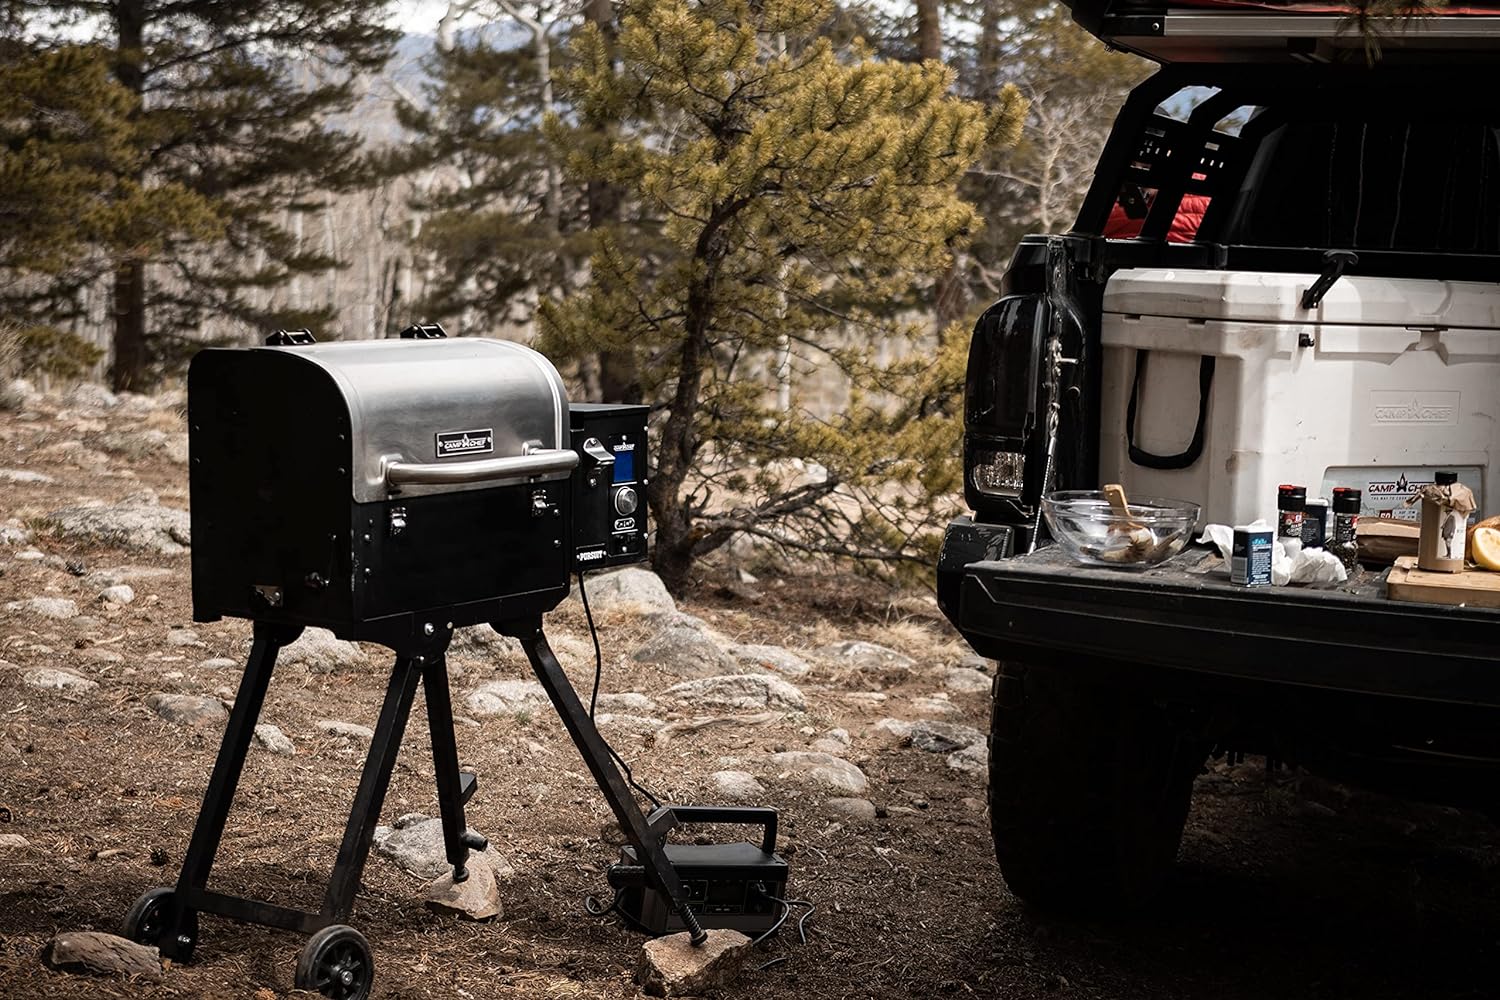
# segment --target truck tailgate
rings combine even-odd
[[[1192,548],[1162,567],[1139,572],[1076,566],[1055,546],[1025,556],[969,563],[964,570],[959,599],[958,627],[981,654],[999,659],[1025,659],[1026,649],[1047,653],[1069,652],[1097,659],[1248,680],[1469,705],[1500,707],[1500,611],[1389,601],[1385,596],[1385,573],[1364,571],[1340,588],[1277,587],[1247,589],[1232,585],[1217,553]]]

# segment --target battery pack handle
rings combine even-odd
[[[664,834],[677,825],[726,824],[760,826],[763,830],[761,849],[766,854],[774,854],[778,829],[778,815],[775,809],[766,807],[707,806],[700,805],[664,805],[653,811],[647,822],[654,830]]]

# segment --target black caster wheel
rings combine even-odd
[[[300,953],[294,982],[297,988],[316,992],[333,1000],[364,1000],[370,995],[373,978],[373,962],[369,944],[360,932],[349,926],[336,924],[323,928],[311,937]]]
[[[179,921],[176,906],[174,889],[159,887],[148,891],[138,898],[127,913],[122,923],[121,936],[137,943],[160,948],[163,954],[175,961],[185,963],[191,960],[198,933],[197,913],[190,911]]]

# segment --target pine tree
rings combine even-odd
[[[274,311],[255,307],[250,292],[279,286],[294,274],[327,269],[335,262],[307,250],[275,218],[279,212],[316,209],[325,193],[355,188],[365,179],[357,137],[333,130],[328,119],[354,105],[356,75],[379,69],[396,34],[384,27],[387,4],[376,0],[276,0],[258,4],[181,0],[166,4],[142,0],[17,0],[8,5],[28,35],[59,45],[87,30],[97,30],[96,43],[110,50],[114,79],[139,100],[132,117],[145,140],[146,159],[138,169],[117,176],[146,190],[176,184],[211,202],[224,236],[207,243],[192,229],[171,234],[155,253],[122,260],[114,275],[113,383],[118,388],[140,387],[192,342],[186,335],[209,314],[231,317],[257,332],[271,326],[317,324],[331,319],[331,308]],[[151,282],[153,264],[170,273],[170,280]]]
[[[458,321],[463,328],[529,323],[538,301],[566,285],[572,262],[588,258],[587,238],[582,237],[587,209],[583,187],[554,181],[559,169],[554,152],[542,138],[542,122],[547,109],[534,38],[519,40],[502,20],[434,52],[425,100],[405,102],[397,111],[402,124],[419,138],[401,157],[400,169],[426,171],[428,178],[411,205],[425,217],[416,246],[432,260],[430,290],[418,309],[434,319]],[[547,19],[550,11],[533,11],[549,55],[566,26]]]
[[[956,182],[986,148],[1015,141],[1025,103],[1010,90],[992,111],[948,95],[953,76],[938,63],[906,64],[878,61],[862,43],[839,45],[817,34],[834,12],[825,0],[639,0],[626,4],[612,51],[596,28],[584,28],[573,47],[578,66],[564,80],[578,127],[553,119],[549,132],[568,155],[572,176],[620,185],[644,224],[603,242],[582,295],[543,307],[544,346],[634,352],[648,397],[662,408],[649,500],[657,531],[654,567],[673,587],[684,584],[694,561],[743,531],[802,548],[898,561],[919,557],[912,542],[927,519],[910,517],[914,506],[955,488],[953,420],[953,343],[939,354],[883,363],[921,328],[885,309],[947,269],[950,251],[981,226],[974,209],[955,195]],[[784,355],[793,366],[834,365],[851,377],[852,395],[844,412],[820,421],[796,405],[779,408],[771,377]],[[817,463],[827,473],[787,477],[785,458]],[[600,123],[619,123],[613,137],[601,139]]]
[[[171,234],[184,233],[210,239],[220,233],[217,217],[206,199],[173,182],[147,187],[134,180],[146,162],[146,139],[136,119],[137,99],[111,77],[109,54],[97,47],[69,45],[38,53],[14,40],[0,44],[0,316],[17,337],[23,366],[62,375],[78,375],[98,357],[91,347],[62,329],[78,312],[78,290],[123,263],[158,252]]]

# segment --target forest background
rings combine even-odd
[[[415,321],[441,322],[452,335],[505,337],[532,343],[559,364],[580,399],[652,404],[654,566],[674,588],[690,583],[696,560],[732,544],[908,575],[926,573],[941,526],[961,505],[958,436],[968,327],[991,301],[1019,236],[1068,228],[1122,95],[1147,72],[1144,63],[1103,49],[1058,4],[1011,0],[838,3],[833,0],[471,0],[443,5],[327,0],[241,4],[195,0],[0,0],[0,375],[50,386],[87,379],[142,393],[179,380],[191,353],[208,344],[254,344],[278,328],[310,328],[319,340],[389,337]]]

